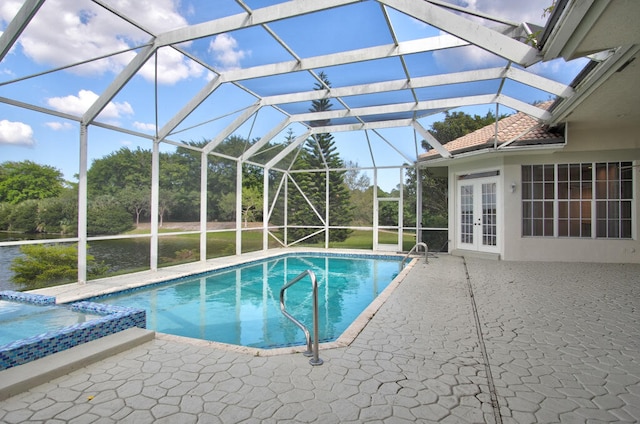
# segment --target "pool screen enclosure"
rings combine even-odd
[[[194,173],[199,175],[200,261],[207,259],[208,186],[212,160],[226,160],[236,166],[234,201],[237,255],[242,249],[243,211],[247,212],[247,197],[243,191],[243,168],[252,167],[262,170],[262,248],[267,249],[272,239],[285,246],[297,243],[288,209],[292,192],[299,192],[310,222],[299,224],[324,237],[328,248],[330,231],[343,229],[330,220],[331,194],[327,184],[323,199],[311,199],[296,176],[303,172],[322,174],[326,180],[351,168],[368,175],[375,187],[383,186],[387,174],[392,173],[392,188],[403,187],[404,173],[416,168],[418,154],[424,152],[423,142],[446,158],[452,156],[428,130],[432,120],[446,112],[481,106],[498,114],[522,111],[544,124],[553,124],[560,116],[531,104],[521,93],[534,91],[539,98],[570,102],[576,91],[565,81],[558,81],[536,68],[541,63],[557,60],[561,68],[566,62],[542,42],[544,21],[532,24],[443,1],[372,0],[278,1],[237,0],[195,1],[183,6],[169,2],[153,3],[153,14],[146,7],[106,0],[84,0],[65,6],[54,0],[26,0],[5,13],[0,41],[0,59],[4,72],[0,81],[0,112],[21,110],[33,121],[56,120],[48,126],[76,130],[73,154],[77,158],[78,234],[64,241],[78,242],[78,282],[87,281],[87,243],[101,238],[87,233],[89,191],[86,172],[97,155],[113,153],[119,146],[113,141],[122,137],[150,150],[150,270],[158,269],[159,217],[165,198],[159,184],[169,170],[162,153],[181,147],[192,153]],[[312,169],[299,160],[304,149],[312,149],[325,134],[330,134],[340,155],[354,160],[333,162],[324,157]],[[223,148],[225,140],[236,136],[248,141],[240,151],[230,153]],[[70,19],[76,31],[51,31],[64,16]],[[52,94],[43,101],[30,87],[37,85],[49,87]],[[50,54],[43,55],[33,45],[45,45],[42,33],[47,33]],[[375,238],[379,227],[375,205],[370,226]],[[412,225],[399,228],[420,234],[420,219]],[[22,60],[33,64],[32,68],[20,66]],[[378,205],[376,189],[372,204]]]

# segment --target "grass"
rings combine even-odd
[[[160,255],[158,266],[163,267],[197,261],[199,257],[200,245],[200,234],[177,234],[160,237],[159,245]],[[236,234],[234,230],[207,233],[207,259],[213,258],[234,255],[236,248]],[[373,248],[373,232],[364,230],[353,230],[345,241],[328,243],[330,248],[353,249],[363,249],[368,250]],[[242,231],[242,253],[261,250],[263,242],[262,231]],[[397,244],[397,233],[380,231],[378,236],[380,244]],[[403,243],[403,250],[408,251],[415,243],[415,235],[411,233],[405,233]],[[306,243],[302,242],[294,245],[300,247],[324,247],[324,243]],[[269,248],[275,248],[281,245],[274,239],[269,236]],[[185,231],[174,227],[170,229],[160,229],[160,233]],[[146,234],[148,230],[135,230],[127,234]],[[278,238],[282,239],[282,234],[277,234]]]

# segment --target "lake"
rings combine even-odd
[[[139,271],[149,269],[150,257],[149,238],[144,238],[94,241],[89,243],[88,253],[94,256],[97,261],[102,262],[108,266],[108,274]],[[186,262],[198,260],[199,256],[199,239],[197,235],[161,237],[159,245],[159,266],[180,262]],[[10,268],[12,261],[17,257],[22,255],[19,246],[2,246],[0,250],[0,290],[21,290],[21,288],[10,281],[13,274]],[[217,252],[209,255],[209,257],[234,254],[235,250],[234,238],[222,237],[217,233],[208,235],[208,252]],[[46,238],[32,236],[26,237],[21,234],[0,233],[0,241],[9,241],[23,239]]]

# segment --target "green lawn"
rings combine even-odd
[[[183,234],[160,237],[160,248],[161,254],[159,266],[167,266],[195,261],[199,258],[200,234]],[[235,255],[236,235],[234,230],[207,233],[207,258]],[[373,231],[354,230],[344,242],[329,242],[329,248],[354,249],[373,249]],[[262,250],[262,231],[243,231],[242,236],[242,253]],[[397,232],[379,232],[379,244],[395,244],[397,240]],[[415,234],[406,232],[403,243],[403,250],[407,251],[411,249],[415,243]],[[324,243],[302,243],[294,245],[300,247],[323,247]],[[279,243],[270,236],[268,245],[272,248],[278,247]],[[282,234],[277,234],[278,238],[282,238]],[[174,229],[170,231],[176,232],[181,230]]]

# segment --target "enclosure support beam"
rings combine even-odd
[[[107,88],[103,91],[99,98],[90,106],[83,116],[82,122],[86,124],[91,123],[108,104],[120,91],[127,83],[139,70],[156,51],[156,47],[153,43],[146,46],[135,56],[133,60],[128,63],[124,70],[120,72]]]
[[[416,219],[416,243],[422,242],[422,232],[421,230],[423,225],[422,220],[422,203],[423,205],[422,192],[423,188],[421,175],[420,168],[415,164],[416,182],[416,203],[415,207]]]
[[[325,191],[325,248],[328,249],[329,247],[329,241],[330,237],[329,236],[330,216],[329,212],[330,208],[330,173],[329,169],[326,170]]]
[[[151,227],[150,250],[150,269],[156,272],[158,268],[159,232],[159,175],[160,171],[159,166],[159,141],[154,139],[152,153],[151,180],[151,215],[150,219]]]
[[[236,183],[235,204],[236,236],[235,238],[236,242],[236,255],[240,255],[242,252],[242,186],[243,182],[242,177],[242,171],[243,169],[242,162],[238,161],[236,164]]]
[[[348,110],[333,110],[318,112],[309,112],[297,114],[291,116],[292,121],[297,122],[317,121],[360,116],[390,114],[408,112],[415,112],[428,111],[436,109],[445,109],[466,106],[489,104],[496,102],[496,97],[493,93],[488,95],[482,95],[452,98],[421,101],[417,103],[413,102],[355,108]],[[314,127],[314,133],[318,133],[322,131]]]
[[[373,172],[373,188],[374,186],[373,195],[373,247],[376,251],[379,242],[378,237],[379,210],[378,197],[378,169],[374,167]]]
[[[269,210],[269,168],[264,168],[263,171],[263,250],[268,250],[268,235],[269,219],[270,215]]]
[[[442,144],[421,125],[415,120],[413,123],[414,128],[423,136],[426,142],[430,145],[444,158],[451,158],[452,156],[448,150],[444,148]]]
[[[404,168],[400,167],[399,170],[399,194],[398,217],[398,251],[403,252],[403,239],[404,231],[403,233],[404,221],[404,204],[403,206],[404,198]]]
[[[165,138],[181,123],[201,104],[221,85],[221,78],[217,77],[209,82],[176,114],[159,130],[158,136],[161,140]]]
[[[289,176],[286,172],[283,174],[284,184],[284,191],[283,196],[284,200],[283,215],[283,242],[285,247],[288,247],[288,184]]]
[[[362,0],[323,0],[322,2],[300,1],[291,1],[252,10],[252,14],[242,13],[180,28],[163,33],[158,36],[158,45],[163,46],[181,43],[218,34],[268,23],[279,20],[355,3]]]
[[[86,125],[80,124],[79,169],[78,196],[78,244],[77,248],[78,252],[78,283],[83,284],[87,283],[87,191],[87,152],[88,130]]]
[[[207,207],[208,191],[207,193],[208,185],[208,156],[205,152],[201,152],[201,161],[200,180],[201,184],[200,191],[200,261],[205,262],[207,258]]]
[[[214,138],[202,149],[207,153],[211,152],[229,136],[243,124],[255,113],[262,107],[261,101],[257,101],[236,118],[231,124],[221,131],[219,131],[215,138]]]
[[[346,64],[363,61],[380,59],[425,52],[465,46],[469,43],[453,36],[447,34],[438,36],[400,42],[398,46],[392,44],[377,46],[313,57],[290,61],[239,69],[230,70],[223,73],[224,81],[240,81],[273,75],[277,75]]]
[[[537,49],[492,29],[458,15],[443,8],[426,2],[414,2],[410,0],[379,0],[386,5],[455,36],[474,44],[494,54],[527,67],[541,60],[543,56]]]
[[[264,135],[256,142],[252,145],[240,156],[240,160],[248,160],[269,142],[287,126],[292,121],[287,117],[277,125],[272,128],[268,133]]]
[[[304,143],[311,133],[310,131],[298,137],[290,144],[286,147],[265,165],[266,168],[271,168],[285,158],[289,154],[294,150],[300,146],[300,144]]]
[[[6,55],[37,12],[44,2],[44,0],[26,0],[15,17],[11,20],[0,37],[0,63]]]

